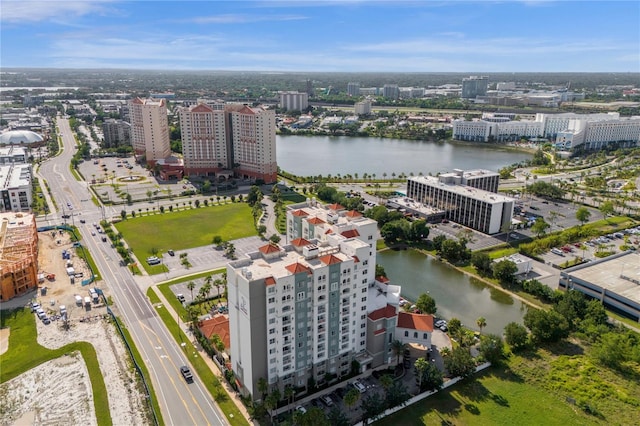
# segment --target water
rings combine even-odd
[[[421,171],[424,175],[431,173],[448,172],[455,168],[464,169],[476,169],[480,168],[495,171],[505,166],[531,158],[531,154],[517,151],[494,145],[460,142],[434,142],[393,139],[352,137],[304,136],[289,135],[291,136],[277,136],[277,165],[283,170],[300,176],[350,174],[358,173],[360,178],[365,173],[371,175],[375,173],[377,178],[383,178],[383,172],[390,178],[394,172],[396,176],[401,173],[418,175]]]
[[[377,260],[384,268],[392,283],[402,286],[402,296],[409,300],[416,301],[421,294],[427,292],[435,299],[437,307],[437,315],[447,319],[457,317],[467,328],[478,330],[476,323],[477,317],[485,317],[487,325],[483,329],[483,333],[503,334],[505,326],[511,322],[523,323],[523,317],[527,310],[527,305],[505,293],[495,289],[437,260],[413,250],[394,251],[387,250],[377,254]]]

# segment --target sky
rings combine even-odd
[[[550,0],[462,1],[451,0],[391,1],[376,0],[204,1],[92,1],[58,1],[2,0],[0,11],[0,68],[26,67],[47,68],[115,68],[124,69],[361,72],[640,72],[640,1],[554,1]]]

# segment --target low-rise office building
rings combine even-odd
[[[514,208],[514,199],[495,193],[473,187],[463,183],[448,182],[449,178],[440,179],[432,176],[410,177],[407,182],[407,196],[416,201],[445,211],[445,218],[487,234],[494,234],[510,227]],[[485,181],[481,179],[474,182],[483,185],[492,185],[490,180]]]
[[[562,289],[579,291],[590,297],[598,300],[608,308],[640,322],[640,253],[628,251],[622,253],[567,269],[561,272],[559,286]]]
[[[2,203],[0,206],[1,211],[26,212],[30,211],[33,201],[32,178],[32,169],[30,164],[12,164],[0,166],[0,196]]]

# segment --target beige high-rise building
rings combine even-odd
[[[185,175],[216,176],[225,169],[231,171],[237,176],[242,178],[261,179],[268,183],[277,182],[276,142],[275,137],[275,111],[259,107],[254,108],[243,104],[225,104],[223,110],[218,103],[214,105],[200,104],[192,107],[179,109],[184,160]]]
[[[171,153],[166,101],[165,99],[146,99],[136,98],[129,101],[131,125],[131,140],[134,151],[137,156],[145,155],[147,163],[153,165],[159,160],[169,157]]]
[[[208,105],[200,104],[187,108],[180,108],[179,111],[185,176],[198,175],[203,176],[212,175],[230,167],[225,127],[225,114],[223,110],[215,109]]]

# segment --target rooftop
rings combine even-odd
[[[640,253],[634,252],[628,252],[618,257],[588,264],[566,272],[567,275],[598,286],[607,290],[615,293],[635,302],[640,303]]]
[[[429,176],[410,177],[409,180],[410,180],[433,187],[438,187],[446,190],[450,192],[473,198],[490,204],[494,204],[506,202],[513,202],[512,198],[504,196],[491,192],[464,185],[449,184],[441,182],[437,177]]]
[[[403,312],[398,313],[397,327],[418,330],[418,331],[433,332],[434,327],[433,324],[433,316],[428,314],[419,314]]]

